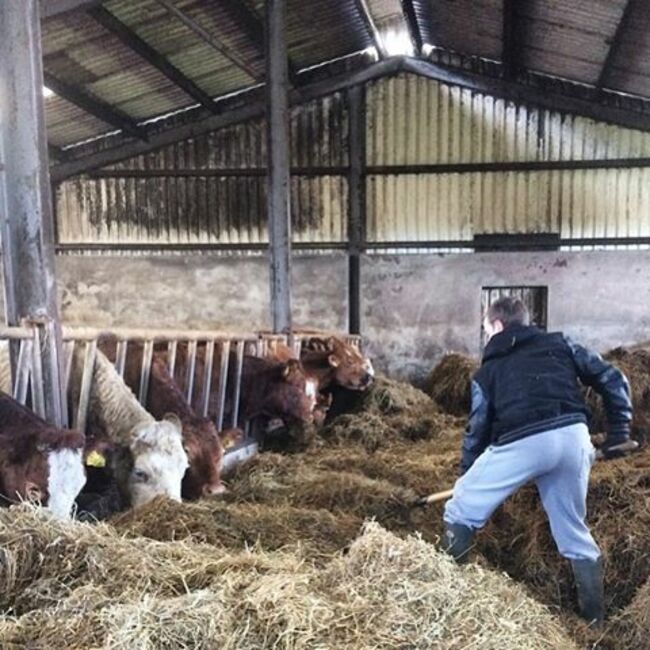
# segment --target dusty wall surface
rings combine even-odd
[[[481,290],[482,286],[539,285],[548,286],[548,328],[559,329],[600,351],[650,338],[650,251],[611,251],[601,252],[490,253],[486,254],[366,256],[362,269],[362,325],[369,351],[380,369],[394,376],[421,381],[444,352],[455,351],[473,355],[479,354]],[[168,256],[66,256],[56,258],[63,320],[70,324],[204,328],[243,330],[269,328],[268,263],[264,257]],[[344,254],[321,256],[297,256],[293,262],[295,324],[343,330],[347,327],[347,261]]]
[[[225,329],[229,331],[248,331],[270,328],[269,301],[269,267],[266,257],[171,256],[57,256],[57,270],[62,320],[67,324],[73,325]],[[294,307],[294,321],[298,326],[315,323],[325,328],[338,330],[347,328],[347,262],[344,255],[295,257],[293,261]]]
[[[483,254],[374,256],[363,260],[363,329],[378,366],[392,375],[421,381],[442,354],[453,351],[474,355],[479,355],[480,333],[481,289],[486,286],[536,285],[548,286],[548,326],[550,330],[561,330],[583,343],[602,352],[616,346],[650,339],[650,251],[599,251],[593,252],[488,253]]]

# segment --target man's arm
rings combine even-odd
[[[600,355],[567,339],[573,355],[580,381],[584,384],[594,388],[602,397],[608,421],[608,444],[619,443],[629,438],[630,428],[633,412],[629,383],[626,377],[618,368],[604,361]]]
[[[460,470],[463,475],[472,465],[490,443],[491,433],[491,408],[483,389],[477,381],[473,380],[471,384],[471,410],[468,423],[463,441]]]

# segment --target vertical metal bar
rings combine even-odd
[[[222,341],[221,345],[220,372],[218,391],[218,409],[216,425],[219,432],[223,429],[223,425],[225,409],[226,390],[228,381],[229,360],[230,348],[230,341]]]
[[[146,404],[149,385],[154,344],[153,340],[147,340],[144,344],[140,377],[139,394],[139,401],[144,407]]]
[[[264,353],[264,340],[263,338],[259,338],[256,343],[255,349],[256,349],[255,353],[258,358],[261,358],[265,356]]]
[[[285,25],[286,21],[286,0],[267,0],[266,5],[267,40],[266,45],[266,66],[268,179],[267,215],[269,226],[270,251],[271,311],[274,332],[291,331],[291,228],[290,205],[290,165],[287,54]]]
[[[215,342],[212,340],[206,341],[206,352],[203,377],[203,386],[201,400],[201,413],[203,417],[206,417],[208,413],[210,390],[212,381],[214,353]]]
[[[349,333],[359,334],[361,330],[361,257],[366,236],[366,155],[365,92],[363,86],[354,86],[348,90],[349,134],[349,149],[350,167],[348,179],[349,187],[348,238],[349,245],[348,254],[348,273]]]
[[[33,345],[33,340],[21,340],[20,345],[13,391],[13,398],[24,406],[26,402],[30,373]]]
[[[0,175],[1,192],[0,221],[3,256],[6,319],[9,325],[19,325],[23,318],[42,323],[53,322],[52,336],[45,335],[34,353],[40,354],[45,418],[53,425],[62,426],[65,412],[62,401],[61,380],[61,338],[58,323],[51,194],[42,88],[43,84],[42,57],[38,0],[23,0],[19,2],[0,2],[0,150],[3,156],[4,170]]]
[[[41,354],[41,333],[39,327],[33,327],[34,336],[32,350],[31,388],[32,404],[33,411],[40,417],[45,419],[45,392],[43,382],[43,371]]]
[[[119,376],[123,378],[125,369],[126,359],[128,347],[128,340],[121,340],[117,342],[115,367],[117,372],[118,372]]]
[[[186,393],[186,399],[190,405],[192,402],[195,368],[196,364],[197,344],[198,343],[194,340],[188,342],[188,355],[186,373],[185,381]]]
[[[176,363],[178,340],[173,340],[168,342],[168,367],[170,375],[173,380],[174,376]]]
[[[87,421],[90,398],[97,347],[97,340],[92,340],[85,343],[84,365],[80,390],[79,401],[73,423],[73,428],[85,434]]]
[[[232,428],[236,428],[238,425],[241,391],[241,386],[243,370],[243,365],[245,346],[245,342],[242,340],[237,342],[236,347],[236,367],[233,405],[232,422]]]

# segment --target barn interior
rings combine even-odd
[[[644,445],[650,418],[650,272],[650,5],[642,0],[25,0],[0,2],[0,232],[2,268],[0,390],[50,426],[86,433],[85,475],[103,477],[112,461],[96,443],[97,368],[108,357],[107,373],[133,396],[132,412],[162,420],[149,401],[165,371],[179,401],[213,424],[224,452],[220,463],[225,491],[182,501],[159,496],[136,508],[92,493],[63,521],[27,502],[0,509],[0,648],[603,648],[650,648],[650,453]],[[477,537],[474,560],[459,568],[439,551],[444,499],[416,508],[417,497],[450,489],[456,480],[472,379],[487,340],[481,321],[486,308],[502,295],[521,298],[539,329],[566,333],[624,371],[631,385],[638,453],[594,464],[588,495],[588,522],[604,554],[607,621],[599,630],[580,622],[569,564],[558,555],[535,489],[526,488],[505,503]],[[354,380],[328,368],[328,391],[315,398],[308,418],[273,417],[256,403],[277,386],[247,380],[251,365],[277,364],[285,383],[294,363],[334,356],[356,362]],[[601,399],[586,390],[594,437],[607,431]],[[2,503],[30,501],[30,494],[4,495]],[[0,448],[11,424],[0,419]]]

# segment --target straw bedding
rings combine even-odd
[[[470,388],[471,378],[478,368],[478,364],[475,360],[460,354],[446,354],[431,372],[427,381],[427,392],[445,411],[458,416],[464,416],[469,412],[470,404]]]
[[[148,649],[371,648],[407,648],[562,649],[576,648],[547,609],[525,595],[522,589],[503,576],[476,566],[462,568],[418,538],[400,539],[373,523],[368,524],[346,554],[335,554],[324,566],[316,566],[300,547],[267,553],[258,548],[239,552],[190,542],[160,542],[123,539],[110,526],[54,522],[26,506],[0,514],[0,537],[5,556],[2,566],[10,585],[2,600],[9,613],[0,617],[0,646],[4,648],[137,648]],[[25,599],[27,589],[41,597]]]

